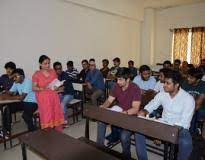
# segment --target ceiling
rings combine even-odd
[[[144,8],[148,8],[163,9],[174,7],[178,6],[191,4],[205,2],[205,0],[145,0],[144,4]]]

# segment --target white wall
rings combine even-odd
[[[100,65],[103,58],[107,58],[111,60],[118,55],[122,60],[122,64],[127,66],[127,62],[130,58],[135,60],[136,63],[139,64],[140,41],[140,21],[129,18],[125,16],[109,14],[108,12],[104,12],[66,2],[62,0],[2,0],[0,2],[0,69],[0,73],[4,72],[3,66],[6,62],[11,60],[17,63],[17,67],[22,67],[30,76],[38,67],[38,59],[41,54],[46,54],[51,57],[52,61],[60,60],[65,66],[66,60],[73,60],[77,68],[80,68],[80,61],[84,58],[95,58]]]
[[[180,7],[176,7],[156,12],[156,27],[155,52],[154,61],[155,63],[165,61],[163,60],[170,59],[171,61],[171,51],[172,45],[171,47],[172,41],[172,33],[169,29],[184,27],[192,27],[205,26],[205,3],[198,3],[200,4],[189,5]]]

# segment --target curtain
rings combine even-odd
[[[174,37],[173,52],[173,58],[176,59],[180,59],[182,61],[186,61],[187,59],[187,53],[188,43],[188,39],[189,29],[187,28],[181,28],[179,29],[174,29]]]
[[[203,27],[198,27],[196,28],[192,28],[192,35],[191,52],[191,63],[195,65],[199,65],[201,59],[205,58],[205,28]]]

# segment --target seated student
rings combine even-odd
[[[34,126],[33,119],[33,114],[37,109],[37,105],[36,101],[35,94],[32,90],[32,81],[29,79],[25,78],[24,72],[22,69],[18,68],[14,70],[12,75],[14,79],[15,83],[12,86],[8,93],[8,99],[9,97],[12,99],[21,100],[21,102],[14,105],[9,105],[5,108],[3,118],[3,132],[6,134],[11,131],[11,113],[15,113],[17,111],[23,110],[23,112],[22,117],[27,125],[28,129],[28,131],[34,131],[36,128],[36,126]]]
[[[187,81],[186,81],[182,84],[182,88],[189,93],[194,97],[196,103],[196,107],[195,109],[196,111],[192,119],[190,130],[191,133],[194,134],[196,133],[197,129],[197,120],[202,119],[200,118],[205,118],[205,104],[203,103],[205,99],[205,81],[204,83],[201,79],[203,75],[202,71],[198,68],[193,68],[189,70],[188,73]]]
[[[118,104],[117,105],[122,108],[122,113],[124,114],[133,115],[137,114],[140,108],[140,104],[141,94],[140,88],[135,84],[131,82],[130,77],[130,73],[128,68],[121,68],[118,72],[116,76],[117,76],[117,82],[111,90],[110,94],[108,98],[103,105],[99,106],[102,108],[106,108],[110,107],[113,102],[113,101],[117,100]],[[130,147],[130,136],[133,134],[129,131],[124,129],[122,129],[120,133],[120,138],[122,146],[123,155],[126,160],[128,160],[131,158]],[[97,133],[97,143],[103,146],[104,146],[105,135],[106,131],[106,124],[101,122],[98,122]]]
[[[173,65],[173,70],[180,71],[181,61],[179,59],[175,59]]]
[[[73,81],[77,81],[77,77],[79,73],[78,73],[77,69],[75,69],[73,65],[73,61],[68,61],[67,63],[67,67],[66,74],[67,72],[69,76],[72,80]]]
[[[178,145],[179,151],[178,150],[177,160],[188,160],[192,150],[192,138],[189,132],[190,123],[194,112],[195,106],[195,102],[192,96],[188,93],[182,89],[180,87],[181,76],[179,72],[170,70],[165,76],[165,80],[164,87],[165,92],[160,92],[155,96],[153,100],[144,107],[144,109],[139,112],[138,115],[142,116],[146,116],[162,104],[162,108],[163,106],[162,118],[161,120],[173,125],[176,125],[182,127],[182,128],[179,133]],[[135,133],[136,150],[138,158],[138,160],[147,160],[146,146],[145,141],[145,136],[142,135],[138,133]]]
[[[150,67],[146,65],[142,65],[141,67],[140,65],[139,71],[140,75],[136,76],[133,81],[134,83],[138,85],[143,92],[151,89],[152,90],[153,90],[156,84],[156,79],[152,76],[151,75],[151,71]]]
[[[68,124],[68,110],[67,106],[70,101],[73,100],[74,90],[71,80],[71,79],[68,75],[67,73],[62,70],[62,64],[59,62],[55,62],[53,65],[53,67],[58,77],[58,80],[62,81],[65,80],[65,83],[64,81],[63,86],[59,87],[58,90],[60,96],[61,104],[62,108],[64,112],[64,126],[67,126]]]
[[[117,57],[113,59],[113,67],[111,67],[109,72],[107,76],[107,80],[108,79],[112,80],[108,82],[108,88],[111,89],[114,85],[116,82],[116,75],[118,71],[120,68],[120,58]]]
[[[130,70],[131,78],[130,76],[131,80],[135,79],[133,78],[136,77],[138,73],[137,68],[134,67],[134,61],[130,60],[129,62],[128,60],[128,67]]]
[[[163,63],[163,68],[171,69],[172,67],[171,61],[167,60],[166,59]]]
[[[164,92],[164,86],[165,78],[165,74],[171,69],[163,68],[159,70],[159,80],[156,84],[153,90],[156,92]]]
[[[84,84],[86,77],[86,76],[89,70],[89,65],[88,60],[84,59],[83,61],[82,59],[81,65],[82,63],[82,68],[83,68],[79,74],[78,75],[78,80],[79,82],[83,82]]]
[[[108,66],[109,64],[109,63],[108,59],[103,59],[102,62],[103,68],[100,69],[101,73],[102,73],[104,78],[107,78],[107,76],[110,70]]]
[[[16,68],[16,67],[15,63],[14,63],[10,61],[11,62],[7,62],[4,67],[6,70],[6,74],[3,74],[0,78],[0,92],[3,91],[10,91],[8,90],[12,87],[14,80],[13,82],[12,73]]]
[[[99,71],[101,70],[96,69],[95,59],[94,61],[94,59],[90,59],[89,62],[89,72],[87,74],[85,81],[86,86],[85,90],[86,88],[86,93],[91,94],[91,98],[92,102],[93,105],[97,105],[97,99],[104,94],[104,89],[105,89],[103,76],[101,72]]]

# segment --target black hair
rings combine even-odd
[[[39,58],[39,63],[42,64],[44,60],[48,59],[49,60],[51,59],[49,57],[45,55],[41,55]]]
[[[81,63],[85,63],[84,62],[88,64],[88,60],[87,59],[83,59],[81,62]]]
[[[127,80],[129,77],[130,79],[130,69],[125,67],[121,67],[123,68],[119,68],[118,73],[117,71],[116,77],[121,78],[123,78]]]
[[[203,73],[201,69],[199,68],[192,68],[188,70],[188,75],[189,75],[196,78],[197,80],[202,78],[203,77]]]
[[[175,59],[174,62],[174,63],[178,63],[181,64],[181,61],[179,59]]]
[[[16,64],[14,62],[10,61],[11,62],[7,62],[4,67],[6,69],[10,68],[14,70],[16,69]]]
[[[149,66],[145,65],[141,65],[143,66],[140,66],[139,71],[141,73],[145,71],[150,71],[151,70]]]
[[[181,85],[182,79],[182,77],[179,71],[171,70],[170,70],[165,74],[165,78],[172,79],[172,81],[174,84],[178,84]]]
[[[53,68],[54,68],[59,65],[61,66],[63,65],[59,62],[57,61],[53,63]]]
[[[91,61],[95,62],[95,59],[94,58],[90,58],[89,61],[90,62]]]
[[[134,65],[134,61],[130,60],[128,61],[128,65],[129,63],[133,65]]]
[[[69,66],[73,67],[73,61],[68,61],[67,64],[67,66]]]
[[[109,64],[109,60],[107,59],[103,59],[102,61],[104,64],[104,62],[108,64]]]
[[[163,68],[158,71],[161,72],[165,75],[171,70],[167,68]]]
[[[113,59],[113,63],[115,61],[119,63],[120,63],[120,59],[121,58],[117,57]]]
[[[19,68],[16,68],[13,72],[12,74],[15,74],[16,73],[24,77],[25,77],[25,75],[23,69]]]
[[[163,65],[167,64],[171,65],[171,61],[167,60],[166,59],[163,63]]]

